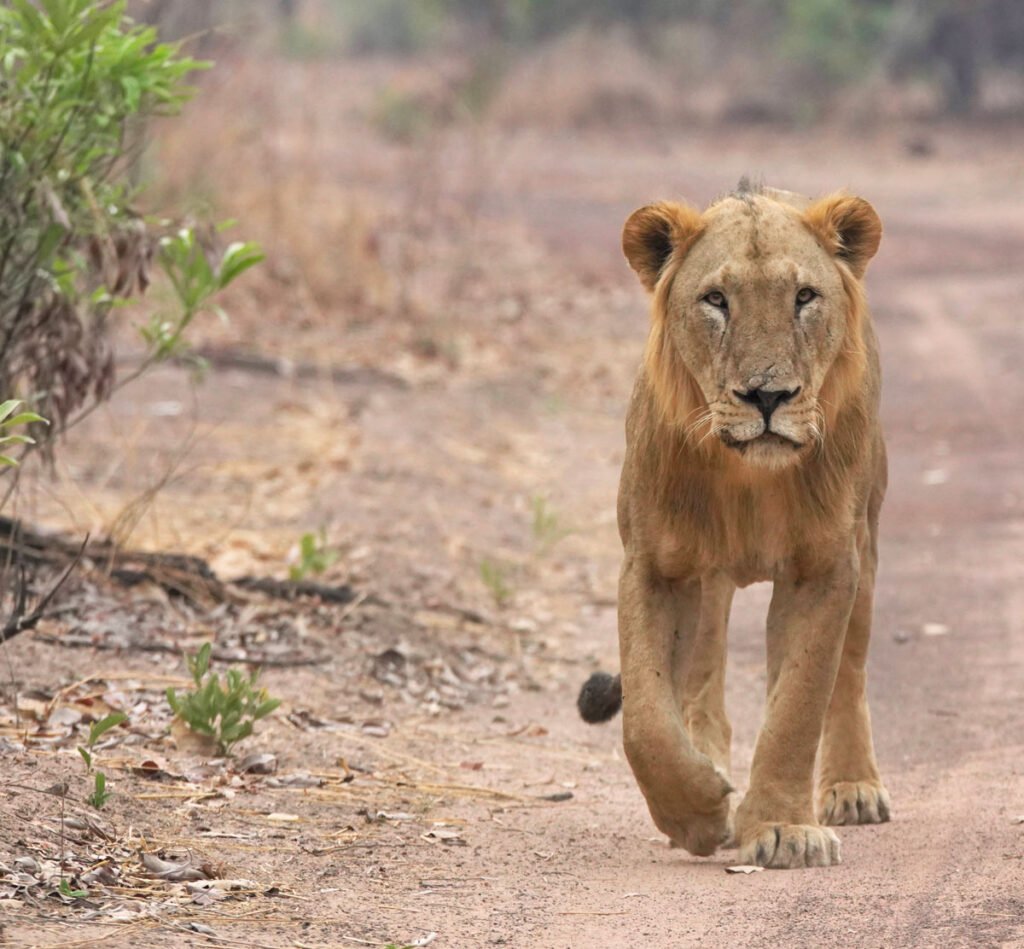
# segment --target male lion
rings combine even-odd
[[[741,861],[779,869],[840,863],[839,839],[825,824],[875,823],[889,820],[889,799],[876,767],[866,695],[866,663],[877,557],[877,522],[886,484],[886,455],[878,417],[880,378],[876,339],[864,297],[862,277],[881,240],[881,223],[874,209],[861,198],[838,194],[815,201],[741,182],[740,189],[702,212],[669,202],[646,206],[631,214],[622,233],[625,256],[653,298],[652,328],[626,422],[627,446],[617,507],[624,554],[619,590],[620,678],[596,673],[579,694],[584,719],[605,720],[622,707],[625,752],[657,826],[677,844],[702,856],[733,838]],[[731,728],[723,705],[726,628],[734,589],[762,579],[775,583],[767,624],[767,707],[752,764],[749,790],[731,820],[729,779]],[[814,771],[820,742],[821,754],[815,810]]]

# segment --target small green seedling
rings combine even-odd
[[[310,574],[319,575],[324,573],[339,557],[338,551],[327,546],[326,531],[322,529],[316,534],[309,532],[303,534],[299,543],[299,562],[289,568],[290,579],[297,582],[303,580]]]
[[[508,568],[499,562],[486,558],[480,562],[480,573],[481,579],[490,592],[497,606],[503,606],[512,598],[513,590],[508,580]]]
[[[279,699],[269,698],[265,689],[255,688],[260,670],[255,670],[247,676],[239,669],[228,669],[223,679],[209,669],[212,647],[209,642],[201,647],[196,656],[187,658],[188,667],[196,689],[179,694],[172,688],[167,689],[167,699],[173,711],[192,731],[216,740],[220,754],[229,754],[233,745],[252,734],[255,722],[267,716],[281,704]]]
[[[94,774],[93,762],[93,755],[94,747],[101,737],[108,731],[127,720],[127,714],[120,712],[114,712],[104,718],[92,723],[85,748],[79,745],[77,749],[87,768],[87,774],[93,774],[94,778],[94,790],[86,799],[89,804],[98,810],[103,807],[111,795],[106,789],[106,777],[104,773],[97,770]]]
[[[88,890],[82,889],[72,889],[69,883],[66,879],[61,879],[58,888],[59,893],[69,899],[81,899],[88,896]]]
[[[552,509],[546,499],[540,496],[535,496],[531,499],[532,515],[532,530],[534,539],[542,553],[549,551],[552,547],[572,532],[560,524],[558,516]]]
[[[97,810],[102,809],[105,804],[111,795],[106,789],[106,778],[104,773],[97,771],[94,776],[94,789],[92,793],[86,797],[87,802]]]

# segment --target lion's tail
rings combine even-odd
[[[580,690],[577,702],[577,706],[583,720],[592,724],[606,722],[615,716],[621,708],[622,702],[621,676],[596,671],[589,677]]]

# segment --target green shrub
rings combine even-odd
[[[869,2],[851,3],[846,0],[786,0],[782,30],[782,51],[784,55],[836,85],[864,76],[872,63],[880,62],[880,51],[894,12],[888,5]]]
[[[167,689],[166,696],[173,711],[193,732],[215,739],[221,754],[229,754],[233,745],[252,734],[255,722],[267,716],[281,704],[279,699],[269,698],[265,689],[256,689],[259,670],[247,675],[237,669],[228,669],[224,678],[209,670],[212,647],[208,642],[201,647],[196,656],[186,659],[196,688],[180,695],[172,688]]]
[[[0,392],[21,398],[52,421],[54,435],[107,396],[115,386],[115,363],[107,333],[112,313],[147,290],[154,264],[171,278],[178,310],[167,318],[170,338],[180,342],[180,333],[214,293],[240,272],[238,250],[215,266],[207,262],[191,230],[187,239],[171,224],[148,222],[130,209],[139,192],[130,174],[148,118],[177,113],[194,91],[184,82],[191,73],[208,65],[183,56],[178,47],[158,42],[154,29],[137,25],[124,15],[125,2],[98,3],[91,0],[7,0],[0,12]],[[171,354],[166,338],[149,339],[152,360]],[[252,245],[242,245],[247,266],[260,257]],[[174,247],[183,240],[189,246],[186,260],[174,255]],[[203,282],[203,266],[216,272],[219,280]],[[45,437],[46,431],[37,427],[33,434]]]

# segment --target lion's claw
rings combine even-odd
[[[838,782],[827,787],[821,795],[819,811],[823,823],[830,825],[849,825],[883,823],[890,820],[891,808],[889,795],[885,788],[874,782]]]
[[[841,863],[840,842],[836,834],[828,828],[814,825],[794,824],[762,824],[756,833],[740,845],[739,862],[776,869],[786,869],[829,866]]]

